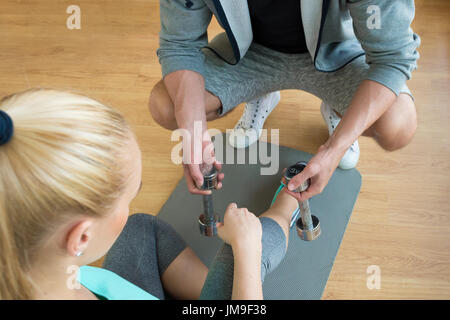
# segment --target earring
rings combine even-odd
[[[79,257],[83,254],[82,251],[78,251],[75,255],[77,256],[75,257]]]

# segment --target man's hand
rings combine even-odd
[[[308,163],[304,170],[294,177],[288,184],[286,192],[295,198],[300,201],[304,201],[322,192],[338,165],[343,154],[332,149],[326,144],[320,147],[317,153]],[[293,191],[309,178],[310,180],[310,186],[306,191],[299,193]]]
[[[190,137],[182,137],[188,140],[183,142],[183,152],[190,152],[189,163],[183,165],[185,178],[187,183],[188,190],[193,194],[197,194],[204,195],[211,194],[211,190],[201,190],[200,188],[203,184],[203,175],[209,172],[214,165],[218,172],[216,189],[220,189],[222,186],[222,181],[224,178],[224,174],[220,172],[223,165],[215,159],[214,148],[211,138],[206,130],[198,139],[199,134],[189,132]],[[202,172],[202,168],[206,169],[207,172]],[[201,161],[199,165],[199,160]]]

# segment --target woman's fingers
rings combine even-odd
[[[224,222],[218,222],[217,227],[217,235],[225,242],[229,244],[230,244],[230,236],[228,235],[229,231],[227,233],[227,229],[225,226],[226,221],[228,221],[228,219],[232,218],[233,214],[233,210],[234,212],[237,208],[237,207],[236,203],[230,203],[227,207],[224,216]]]
[[[216,227],[219,234],[219,229],[220,229],[224,226],[223,222],[217,222],[216,225]]]
[[[225,220],[227,216],[235,210],[237,209],[237,204],[235,203],[230,203],[227,207],[225,213],[224,220]]]

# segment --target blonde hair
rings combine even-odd
[[[8,143],[0,146],[0,299],[29,299],[33,297],[34,288],[28,273],[35,249],[43,239],[54,227],[70,214],[85,214],[93,216],[101,216],[108,210],[123,190],[125,183],[119,159],[130,138],[131,132],[122,115],[111,108],[89,98],[71,93],[45,89],[34,89],[3,98],[0,102],[0,109],[7,113],[13,121],[14,135]]]

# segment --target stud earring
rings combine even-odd
[[[80,257],[83,253],[80,251],[79,250],[76,254],[75,253],[76,257]]]

